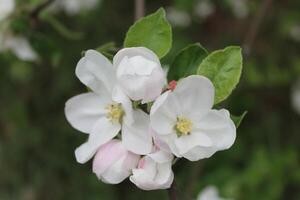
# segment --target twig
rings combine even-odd
[[[137,20],[144,16],[145,14],[145,0],[135,0],[135,20]]]
[[[249,56],[251,51],[252,46],[256,38],[259,31],[260,26],[265,16],[268,11],[271,4],[273,0],[264,0],[261,5],[257,13],[252,22],[245,38],[244,44],[243,47],[245,55],[245,56]]]
[[[171,186],[168,190],[168,195],[170,200],[179,200],[178,196],[177,185],[175,181],[176,180],[174,180]]]
[[[39,15],[41,11],[42,11],[52,4],[55,0],[46,0],[46,1],[40,4],[35,8],[31,11],[30,16],[30,17],[35,19],[38,18]]]

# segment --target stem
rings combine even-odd
[[[30,16],[33,18],[38,18],[39,15],[41,11],[42,11],[52,4],[55,0],[48,0],[44,2],[37,6],[36,8],[31,11]]]
[[[144,16],[145,14],[145,0],[135,0],[135,20],[137,20]]]
[[[178,195],[177,185],[175,181],[176,180],[174,180],[171,186],[168,190],[168,195],[170,200],[179,200]]]

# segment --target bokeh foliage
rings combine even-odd
[[[127,30],[133,22],[134,4],[130,0],[116,1],[103,0],[94,10],[82,12],[76,16],[69,16],[63,12],[52,13],[46,10],[42,12],[38,21],[33,21],[28,13],[43,1],[41,0],[19,0],[17,11],[11,24],[13,30],[26,36],[40,56],[38,62],[26,62],[18,60],[11,52],[0,53],[0,88],[1,92],[0,105],[0,199],[108,199],[168,199],[165,191],[144,192],[125,182],[117,186],[106,185],[100,182],[92,172],[90,164],[84,165],[77,164],[74,157],[74,149],[84,141],[85,136],[70,127],[64,117],[64,104],[67,99],[86,90],[75,77],[74,70],[83,50],[97,48],[108,41],[115,41],[116,46],[121,46]],[[221,103],[222,107],[226,107],[234,114],[238,115],[248,109],[248,114],[239,128],[236,142],[230,150],[218,153],[209,159],[194,163],[181,160],[174,167],[180,195],[185,199],[192,199],[205,186],[210,184],[217,185],[222,195],[239,200],[251,200],[255,199],[274,200],[286,199],[293,200],[300,199],[300,147],[299,124],[300,116],[290,106],[290,88],[300,76],[300,42],[290,33],[293,26],[300,26],[300,2],[295,0],[289,1],[273,1],[263,19],[249,54],[245,51],[243,72],[240,83],[229,99]],[[178,52],[188,44],[199,42],[210,51],[232,45],[244,46],[251,24],[263,1],[248,1],[249,15],[244,18],[237,18],[232,11],[229,1],[212,1],[216,12],[201,20],[192,13],[198,1],[194,0],[184,1],[185,0],[163,1],[147,1],[147,13],[151,13],[161,7],[172,7],[190,13],[192,20],[191,24],[185,28],[175,27],[173,31],[173,46],[170,53],[161,62],[170,64]]]

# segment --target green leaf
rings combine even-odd
[[[186,77],[193,74],[196,74],[197,72],[198,67],[202,61],[208,54],[207,50],[200,45],[199,43],[197,43],[189,45],[180,51],[180,52],[175,58],[173,62],[170,67],[168,74],[168,80],[178,80],[181,78]]]
[[[231,115],[231,119],[232,119],[236,127],[237,128],[238,128],[244,118],[248,112],[249,111],[244,111],[242,115],[238,116]]]
[[[224,49],[215,51],[210,54],[203,60],[198,69],[198,74],[205,76],[211,80],[214,85],[215,89],[215,104],[216,104],[224,100],[228,97],[239,82],[242,70],[242,59],[241,48],[236,46],[232,46]]]
[[[130,27],[126,35],[124,43],[124,47],[136,47],[141,46],[146,47],[150,49],[157,54],[158,57],[161,58],[165,56],[171,48],[172,42],[172,32],[171,27],[166,18],[166,14],[164,9],[160,8],[158,11],[139,20],[134,24]]]

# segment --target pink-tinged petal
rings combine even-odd
[[[101,174],[106,170],[113,164],[118,160],[125,155],[126,155],[126,152],[124,148],[119,140],[114,139],[100,147],[95,156],[93,162],[93,172],[96,174]]]
[[[108,59],[100,53],[94,50],[88,50],[83,58],[81,58],[77,65],[75,73],[81,82],[90,88],[95,92],[101,95],[102,96],[110,96],[111,92],[116,84],[115,68],[114,70],[114,68]]]
[[[97,176],[101,180],[106,183],[113,184],[117,184],[121,182],[125,179],[131,174],[131,170],[137,166],[139,160],[139,156],[130,152],[128,152],[122,144],[120,140],[113,140],[108,143],[104,145],[100,148],[95,156],[93,164],[93,171]]]
[[[135,110],[133,114],[134,114],[134,123],[130,125],[129,125],[125,122],[122,127],[122,141],[124,145],[128,150],[132,152],[140,155],[144,155],[150,153],[152,149],[152,138],[149,131],[149,116],[141,110]]]
[[[90,133],[92,129],[95,124],[100,118],[104,116],[105,112],[105,106],[108,102],[96,94],[89,92],[91,93],[86,93],[79,95],[76,96],[68,100],[65,105],[65,114],[68,121],[74,128],[82,132],[86,133]]]

